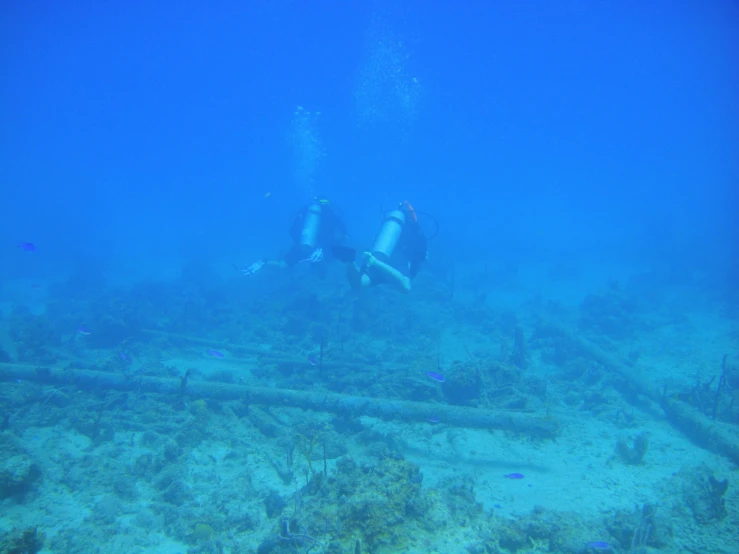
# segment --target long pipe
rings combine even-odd
[[[731,459],[735,464],[739,464],[739,434],[735,425],[714,421],[689,404],[671,398],[643,379],[615,356],[605,352],[601,348],[586,340],[576,336],[557,324],[547,323],[544,327],[565,337],[579,350],[602,365],[621,380],[619,384],[622,394],[631,392],[632,395],[639,394],[651,400],[660,406],[671,423],[691,440]]]
[[[441,423],[463,427],[505,430],[519,432],[533,437],[550,438],[558,435],[560,424],[556,419],[518,412],[497,411],[466,407],[345,395],[336,393],[295,390],[192,380],[188,380],[184,392],[193,397],[205,397],[222,401],[243,400],[249,403],[279,405],[356,416],[364,415],[389,420],[425,422],[435,418]],[[87,389],[97,389],[131,390],[169,395],[179,395],[183,392],[181,379],[149,376],[128,376],[122,373],[80,369],[66,369],[18,364],[0,363],[0,380],[26,380],[44,384],[60,385],[71,384]]]
[[[578,350],[599,363],[621,380],[617,387],[624,396],[642,395],[659,405],[671,423],[689,438],[705,447],[729,458],[735,463],[739,465],[739,437],[732,425],[711,420],[687,403],[670,398],[663,394],[652,384],[633,371],[615,355],[606,352],[596,345],[572,333],[561,325],[551,322],[544,322],[540,324],[554,334],[564,337]],[[514,416],[487,411],[495,416],[493,425],[476,425],[473,416],[450,415],[444,416],[445,420],[461,426],[474,427],[486,427],[498,429],[508,429],[516,425],[512,420],[506,422],[506,417]],[[236,354],[246,353],[256,355],[274,356],[276,361],[295,361],[294,358],[283,358],[278,354],[244,345],[228,345]],[[426,417],[440,417],[444,410],[470,409],[444,405],[411,403],[429,408],[418,411],[420,420]],[[197,337],[190,337],[146,329],[145,334],[164,337],[180,341],[206,345],[207,341]],[[386,403],[388,411],[402,411],[403,407],[396,405],[398,401],[366,399]],[[335,365],[348,368],[363,369],[362,364],[343,362],[323,365],[329,368]],[[536,416],[526,414],[515,414],[520,422]],[[542,436],[553,436],[557,432],[553,429],[548,429]],[[485,412],[474,408],[474,413]],[[538,434],[539,430],[532,430],[532,434]],[[380,405],[376,411],[384,411]]]

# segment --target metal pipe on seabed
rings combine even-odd
[[[183,392],[182,380],[177,378],[131,375],[93,370],[0,363],[0,381],[20,379],[48,385],[74,385],[84,389],[134,391],[171,395],[186,394],[192,397],[202,397],[225,401],[232,400],[242,400],[250,403],[277,405],[341,414],[350,414],[355,417],[363,415],[388,420],[425,422],[431,420],[454,426],[495,430],[506,430],[540,438],[550,438],[558,435],[560,424],[556,419],[525,413],[491,410],[459,406],[346,395],[328,392],[295,390],[194,380],[188,380]]]

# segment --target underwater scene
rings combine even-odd
[[[358,0],[353,2],[270,0],[177,3],[9,1],[0,6],[0,481],[0,554],[596,554],[739,553],[739,104],[739,7],[733,0],[612,2]]]

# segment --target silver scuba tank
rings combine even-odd
[[[405,213],[399,209],[389,210],[385,215],[384,220],[379,232],[376,236],[372,251],[373,255],[386,261],[390,259],[401,235],[406,221]]]
[[[300,244],[311,248],[315,248],[320,227],[322,208],[318,202],[313,202],[307,208],[301,233]]]

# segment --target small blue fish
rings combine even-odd
[[[78,333],[82,335],[89,335],[90,333],[90,331],[84,326],[82,326],[77,329]]]
[[[426,375],[433,380],[442,383],[444,383],[446,380],[444,376],[438,373],[433,371],[428,371],[430,372],[426,372]]]
[[[308,358],[309,363],[313,366],[316,366],[318,363],[317,359],[313,356],[309,355]]]
[[[524,479],[524,475],[520,473],[512,473],[504,475],[505,478],[515,480]]]
[[[432,424],[438,424],[440,420],[439,419],[438,417],[434,416],[429,418],[428,419],[427,421]]]
[[[212,349],[211,349],[206,352],[213,357],[224,358],[224,354],[222,352]]]
[[[27,252],[37,252],[37,248],[33,243],[29,242],[22,242],[17,245],[17,247]]]
[[[120,360],[126,364],[131,364],[132,361],[130,356],[124,352],[122,350],[120,353],[119,351],[119,356]]]
[[[596,550],[603,551],[610,551],[612,548],[610,544],[604,541],[593,541],[586,544],[586,547]]]

